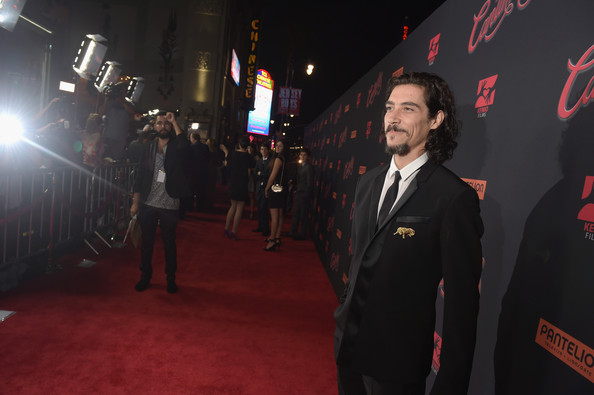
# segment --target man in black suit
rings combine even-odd
[[[196,210],[199,212],[204,212],[206,207],[207,198],[206,200],[208,177],[208,169],[210,158],[210,151],[208,147],[205,143],[206,139],[205,131],[201,130],[201,131],[191,133],[190,138],[191,145],[189,151],[190,159],[189,164],[190,175],[189,179],[196,202]],[[193,208],[194,204],[192,199],[190,207]]]
[[[179,215],[180,198],[191,197],[191,191],[183,170],[183,159],[190,143],[176,121],[172,112],[158,114],[155,120],[154,129],[157,135],[156,139],[145,145],[133,188],[133,203],[130,210],[132,216],[138,214],[142,232],[141,261],[140,267],[141,278],[134,288],[139,292],[146,290],[149,286],[152,275],[152,257],[157,224],[160,225],[165,254],[165,272],[167,276],[167,292],[174,293],[178,290],[175,280],[177,266],[176,231]]]
[[[297,173],[297,181],[292,218],[291,230],[290,231],[292,237],[296,240],[304,240],[308,237],[309,229],[309,216],[312,209],[314,185],[314,171],[309,159],[311,155],[311,151],[307,148],[302,148],[299,154],[299,163]]]
[[[356,187],[354,213],[352,225],[352,256],[346,288],[336,312],[335,353],[338,370],[339,394],[425,394],[425,381],[431,367],[435,325],[435,302],[440,279],[444,279],[444,313],[440,367],[430,394],[466,395],[472,365],[479,305],[479,281],[481,273],[482,252],[480,240],[483,230],[478,197],[475,191],[440,163],[452,157],[459,132],[453,95],[445,81],[436,75],[425,73],[411,73],[392,78],[388,83],[384,119],[386,150],[391,156],[389,163],[369,171],[360,178]]]

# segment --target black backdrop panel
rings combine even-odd
[[[587,0],[564,2],[537,0],[474,1],[449,0],[351,88],[306,129],[306,145],[311,146],[316,168],[316,211],[313,218],[315,244],[337,295],[342,294],[350,261],[350,230],[354,191],[358,175],[390,159],[383,151],[382,122],[386,80],[399,71],[428,71],[444,77],[454,91],[463,132],[453,159],[444,164],[476,188],[481,198],[481,209],[486,231],[483,240],[484,258],[478,340],[469,394],[508,394],[594,394],[594,285],[594,107],[589,105],[594,96],[594,2]],[[435,374],[439,367],[440,323],[436,328]],[[443,299],[436,301],[440,318]]]

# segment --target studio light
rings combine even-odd
[[[59,84],[59,90],[63,92],[74,93],[75,91],[75,84],[64,81],[60,81]]]
[[[98,34],[90,34],[85,36],[81,43],[79,50],[74,60],[73,67],[74,71],[82,78],[89,79],[97,75],[107,50],[107,40],[102,36]]]
[[[113,61],[106,61],[101,67],[96,77],[94,85],[98,91],[102,93],[109,84],[113,84],[119,79],[121,72],[120,63]]]
[[[130,81],[126,95],[126,100],[134,104],[138,103],[144,87],[144,78],[140,77],[133,77]]]
[[[314,69],[314,65],[312,64],[308,64],[307,67],[306,71],[307,75],[311,75],[312,74]]]
[[[0,145],[7,145],[12,144],[18,141],[22,137],[23,133],[23,128],[21,123],[16,117],[6,114],[0,114],[0,125],[4,125],[0,129]]]
[[[11,32],[12,32],[16,24],[24,6],[27,0],[0,0],[0,26]]]

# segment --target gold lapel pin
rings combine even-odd
[[[415,234],[415,233],[414,229],[410,228],[403,227],[399,227],[395,233],[393,234],[396,235],[401,235],[403,239],[407,236],[410,237],[414,236]]]

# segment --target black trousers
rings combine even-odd
[[[308,235],[309,229],[309,218],[310,212],[312,208],[312,201],[311,197],[307,196],[300,196],[298,193],[295,197],[292,216],[292,221],[290,233],[294,236],[298,236],[305,239]]]
[[[139,217],[142,233],[141,258],[140,270],[142,279],[150,280],[152,276],[152,258],[157,226],[159,223],[165,254],[165,271],[168,280],[175,280],[175,275],[177,268],[176,229],[178,221],[178,210],[170,210],[157,208],[147,205],[143,205],[140,209]]]

